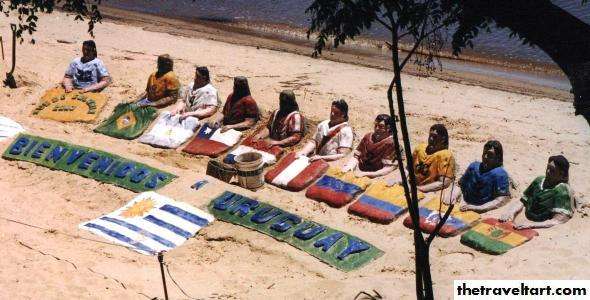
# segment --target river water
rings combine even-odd
[[[165,0],[143,1],[141,0],[109,0],[104,4],[118,8],[189,20],[209,20],[234,22],[245,22],[281,24],[302,28],[307,28],[309,21],[309,16],[304,12],[313,0]],[[540,66],[555,65],[552,61],[544,52],[537,48],[522,44],[518,39],[509,37],[510,30],[495,30],[490,33],[482,32],[474,41],[475,48],[470,51],[470,55],[493,61],[506,62],[512,62],[516,61],[534,66]],[[515,70],[495,69],[469,64],[454,63],[448,64],[443,63],[444,67],[456,71],[466,71],[483,75],[495,72],[494,75],[507,79],[514,79],[538,85],[567,90],[571,88],[569,81],[562,75],[543,75]],[[582,5],[580,0],[551,0],[556,4],[584,22],[590,24],[590,3]],[[387,40],[388,34],[380,24],[375,24],[367,34],[370,38],[383,38]]]
[[[286,24],[299,27],[307,27],[309,20],[309,16],[305,14],[305,10],[312,1],[308,0],[179,0],[158,0],[152,1],[130,0],[109,0],[108,5],[114,7],[168,16],[185,18],[225,20],[230,21],[250,21]],[[511,59],[528,61],[534,63],[551,63],[550,58],[539,49],[523,45],[515,38],[509,38],[509,30],[496,30],[491,33],[481,33],[474,42],[475,46],[474,51],[479,54],[497,59]],[[585,6],[581,5],[581,0],[556,0],[551,1],[566,10],[583,21],[590,24],[590,3]],[[377,23],[368,35],[378,38],[386,37],[386,31]]]

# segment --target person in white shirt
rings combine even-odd
[[[66,71],[63,79],[61,83],[67,94],[77,88],[83,92],[96,92],[102,90],[111,83],[111,78],[105,66],[101,60],[97,58],[97,51],[95,42],[91,40],[88,40],[83,42],[82,52],[83,56],[72,61]]]
[[[302,149],[298,151],[297,155],[309,156],[311,161],[322,159],[328,161],[334,161],[342,158],[351,152],[354,137],[352,128],[348,125],[348,105],[343,99],[332,102],[330,118],[318,124],[316,133],[314,139],[309,141]]]
[[[208,67],[196,67],[194,81],[184,89],[181,96],[181,100],[172,111],[172,115],[180,115],[181,120],[190,117],[195,117],[201,120],[210,117],[216,113],[221,103],[219,98],[217,89],[210,83],[210,77]]]

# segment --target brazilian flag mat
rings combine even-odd
[[[94,132],[101,133],[112,137],[131,140],[140,136],[146,129],[152,121],[156,118],[157,110],[152,107],[140,107],[133,103],[121,103],[115,107],[113,114],[96,128],[95,127]]]

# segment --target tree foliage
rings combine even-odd
[[[500,1],[482,0],[442,0],[442,4],[443,8],[449,11],[455,11],[457,14],[457,27],[452,37],[452,45],[453,51],[457,56],[462,49],[467,47],[474,48],[473,40],[482,32],[491,32],[494,26],[500,28],[506,28],[511,29],[501,23],[495,22],[494,18],[498,15],[491,15],[491,9],[486,8],[491,6],[498,7],[503,5]],[[513,4],[523,2],[523,9],[518,13],[525,14],[534,13],[535,7],[535,1],[531,0],[527,1],[519,0],[510,0]],[[530,41],[527,36],[513,30],[511,30],[510,37],[515,37],[521,41],[524,45],[534,46],[534,42]],[[581,0],[581,5],[587,4],[589,0]],[[531,9],[526,10],[526,6]],[[540,21],[543,16],[539,16]],[[539,0],[542,1],[550,1],[548,0]]]
[[[457,21],[455,12],[453,7],[444,7],[442,2],[425,0],[420,1],[408,0],[321,0],[312,2],[306,11],[311,17],[311,23],[307,33],[309,38],[313,33],[317,33],[314,56],[321,54],[322,50],[328,46],[327,42],[332,42],[333,46],[337,47],[371,29],[375,24],[384,26],[387,30],[396,34],[396,39],[402,40],[413,45],[412,52],[417,50],[417,55],[414,62],[427,67],[432,67],[436,54],[444,45],[446,33],[441,31]],[[406,60],[401,67],[405,66]]]
[[[98,6],[103,0],[12,0],[8,1],[0,1],[0,11],[7,17],[15,17],[17,22],[16,36],[23,42],[23,34],[27,34],[32,35],[37,29],[37,23],[39,19],[39,14],[46,13],[52,13],[56,8],[60,8],[67,12],[75,14],[75,20],[86,21],[88,25],[88,33],[93,36],[95,24],[100,22],[102,18]],[[30,40],[34,43],[34,39]]]

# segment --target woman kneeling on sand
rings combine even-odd
[[[268,143],[273,146],[289,147],[295,145],[300,142],[304,134],[304,120],[299,111],[299,107],[294,93],[290,90],[285,90],[280,93],[279,100],[279,109],[273,112],[265,128],[264,128],[254,136],[254,140],[263,140],[268,138]]]
[[[145,91],[139,96],[136,102],[140,106],[165,107],[177,101],[180,88],[180,84],[173,70],[173,60],[168,54],[158,56],[157,61],[157,71],[151,74],[148,79]]]
[[[574,200],[572,191],[568,183],[569,179],[569,163],[565,157],[561,155],[549,157],[545,176],[539,176],[528,186],[519,202],[513,204],[499,220],[503,222],[508,221],[512,221],[524,208],[527,221],[515,222],[514,229],[539,228],[547,228],[567,222],[573,215]]]
[[[460,189],[454,189],[450,198],[454,203],[462,197],[464,201],[460,208],[462,212],[470,210],[478,212],[484,212],[495,209],[506,203],[510,198],[510,182],[509,175],[503,167],[503,149],[500,142],[493,140],[488,142],[483,146],[482,162],[476,161],[471,163],[459,181],[459,185]],[[447,204],[451,201],[445,199]]]
[[[97,58],[97,51],[95,42],[91,40],[88,40],[83,42],[82,52],[83,56],[72,61],[65,73],[62,84],[67,94],[75,89],[79,89],[83,92],[99,92],[111,83],[111,78],[105,66],[101,60]]]
[[[211,85],[209,71],[207,67],[196,67],[194,80],[182,93],[181,99],[171,113],[173,115],[180,115],[181,120],[190,117],[195,117],[201,120],[209,117],[215,114],[220,106],[220,102],[217,89]]]
[[[234,84],[233,91],[227,98],[222,111],[222,114],[216,122],[216,126],[221,126],[221,133],[231,129],[240,130],[246,130],[252,128],[260,118],[259,111],[256,101],[252,98],[247,78],[245,77],[239,76],[234,78]]]
[[[429,134],[428,143],[419,144],[413,151],[413,165],[415,172],[418,190],[425,193],[445,189],[454,181],[455,165],[455,161],[452,153],[449,149],[449,140],[447,128],[442,124],[436,124],[430,127]],[[398,174],[396,179],[390,181],[390,185],[399,184],[401,181]]]
[[[345,171],[351,171],[355,170],[355,177],[365,177],[374,178],[387,175],[396,169],[397,165],[397,161],[394,156],[394,146],[392,134],[393,118],[386,114],[381,114],[376,117],[374,124],[374,132],[368,133],[362,139],[354,152],[354,156],[343,169]]]
[[[309,141],[297,154],[304,156],[310,156],[311,161],[322,159],[328,161],[334,161],[342,158],[351,152],[353,141],[353,131],[348,122],[348,105],[343,99],[332,102],[330,115],[330,119],[323,121],[317,125],[317,130],[314,139]]]

